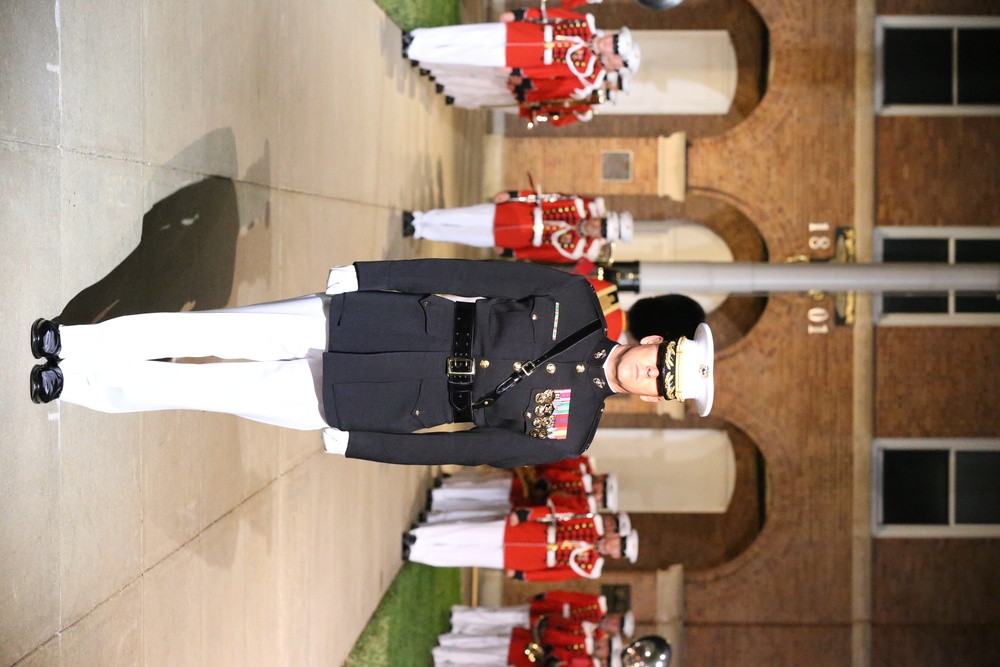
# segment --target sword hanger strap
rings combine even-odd
[[[499,384],[491,391],[484,395],[472,405],[472,409],[479,409],[491,405],[503,394],[525,378],[533,374],[535,370],[549,360],[566,351],[593,333],[601,329],[601,319],[595,319],[555,345],[539,357],[522,365],[520,369],[514,372]]]

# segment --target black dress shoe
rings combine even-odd
[[[43,365],[35,365],[30,372],[30,390],[31,400],[37,404],[48,403],[60,397],[63,387],[63,371],[51,360]]]
[[[413,36],[411,32],[407,31],[403,31],[401,37],[402,50],[401,51],[403,58],[408,58],[408,50],[413,40]]]
[[[450,106],[455,104],[455,98],[452,96],[446,96],[445,99],[445,104]]]
[[[58,325],[51,321],[40,317],[32,324],[30,332],[30,345],[33,356],[38,359],[45,357],[53,360],[57,359],[61,349],[61,338]]]
[[[433,507],[433,496],[432,489],[428,489],[426,496],[425,511],[432,511]]]
[[[426,524],[428,517],[428,512],[422,509],[418,514],[418,524]]]
[[[445,89],[443,85],[439,83],[435,83],[435,91],[439,94],[443,93]]]
[[[419,74],[426,76],[430,76],[430,70],[423,68],[419,68]]]
[[[402,211],[402,235],[405,237],[411,237],[415,234],[414,217],[413,213],[409,211]]]
[[[403,534],[403,541],[406,545],[411,546],[417,541],[417,536],[411,533],[412,532],[408,532]]]

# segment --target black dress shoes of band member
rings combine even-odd
[[[402,211],[402,233],[404,237],[412,237],[416,231],[413,223],[414,219],[413,213],[409,211]]]
[[[35,365],[30,372],[30,390],[31,400],[37,404],[48,403],[58,398],[63,390],[63,373],[55,361],[49,360],[45,365]]]
[[[61,338],[58,325],[51,321],[40,317],[32,324],[30,332],[30,345],[33,356],[37,359],[46,358],[52,360],[58,359],[61,349]]]

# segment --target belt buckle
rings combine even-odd
[[[447,374],[449,382],[457,384],[472,384],[475,373],[475,369],[474,360],[470,357],[457,357],[453,356],[447,358]]]

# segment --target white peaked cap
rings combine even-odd
[[[703,417],[708,415],[712,409],[714,397],[714,342],[711,330],[707,324],[703,323],[697,327],[694,339],[684,339],[678,344],[677,361],[677,395],[681,401],[694,400],[699,415]]]
[[[624,554],[630,563],[635,563],[638,557],[639,541],[638,533],[633,528],[626,537],[626,546]]]
[[[626,534],[630,532],[632,528],[631,519],[627,512],[622,511],[617,513],[618,529],[619,534]]]

